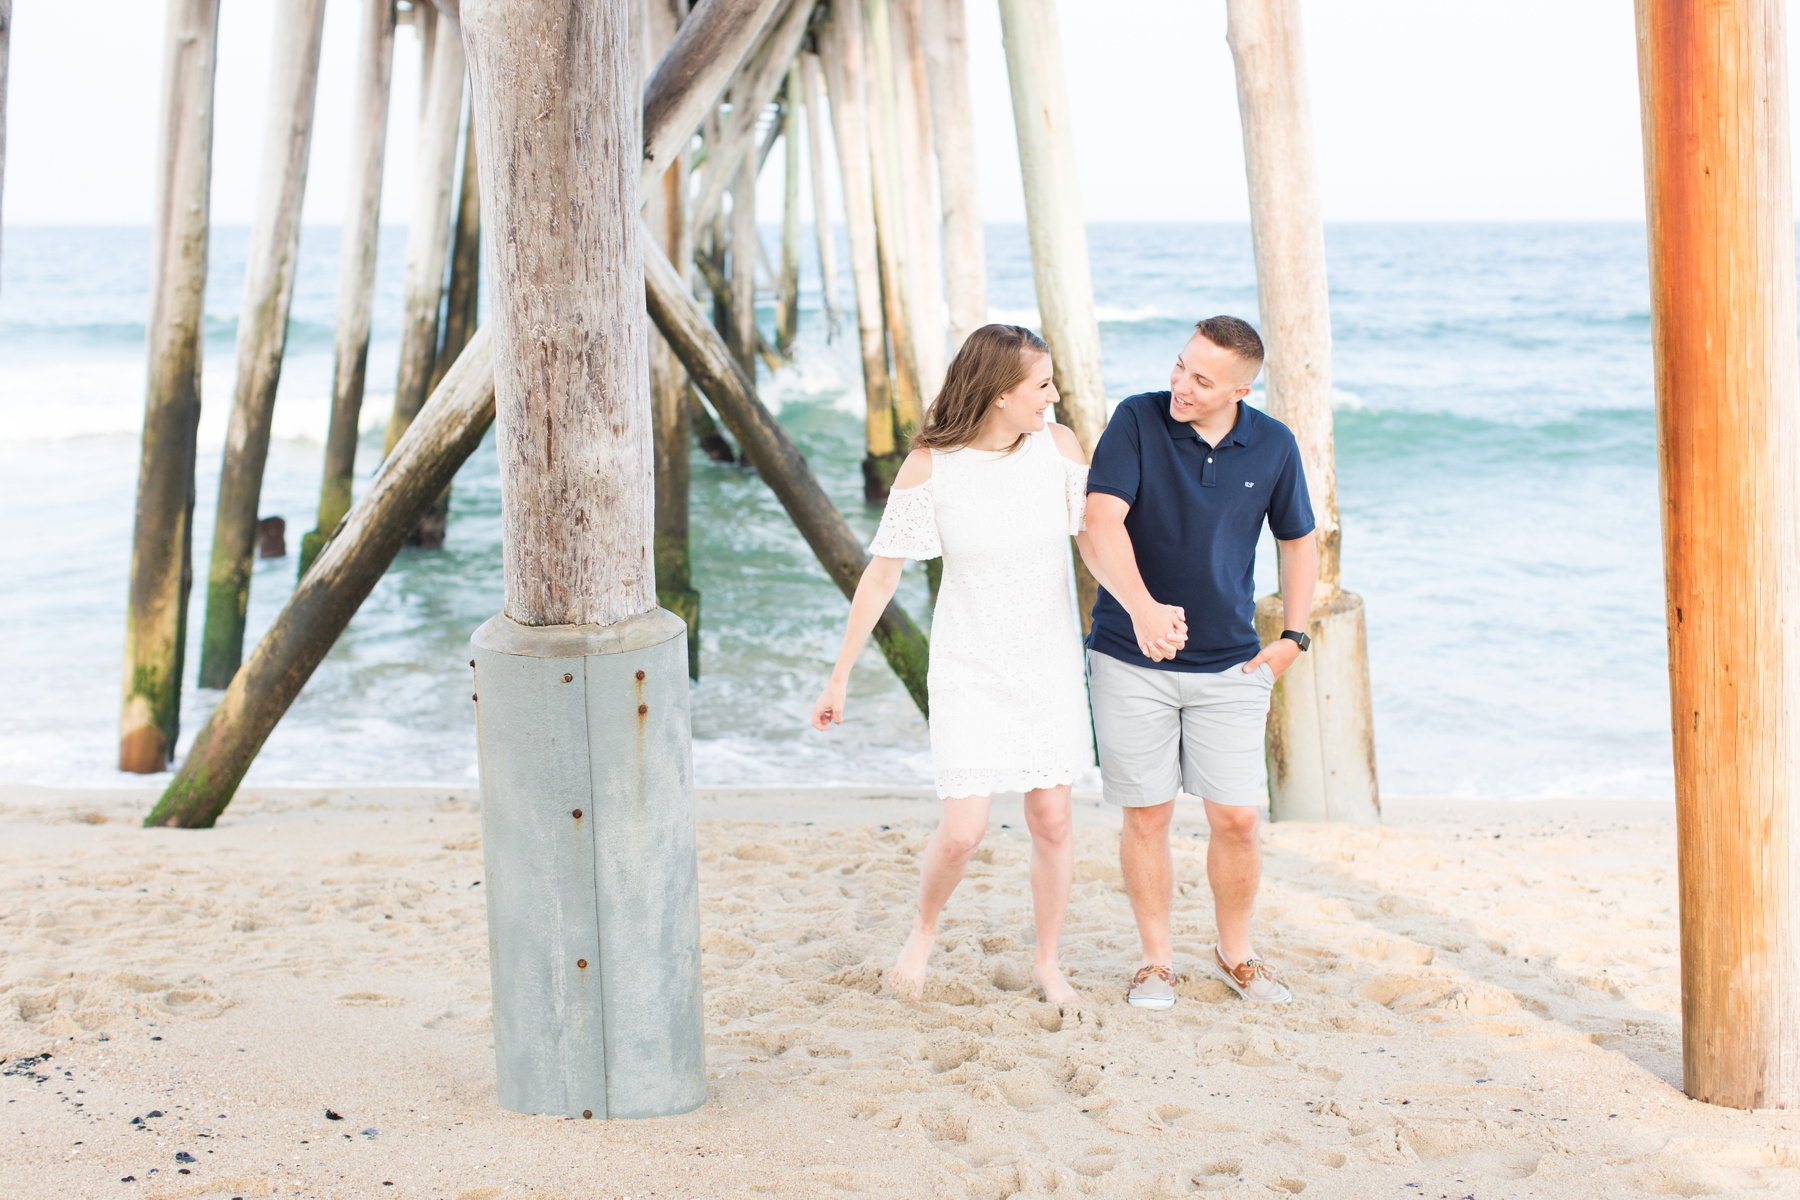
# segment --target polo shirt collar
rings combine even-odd
[[[1248,446],[1253,441],[1251,426],[1258,414],[1241,399],[1237,404],[1237,415],[1232,429],[1222,441],[1221,445]],[[1169,413],[1167,400],[1161,406],[1161,415],[1171,439],[1188,438],[1201,441],[1200,433],[1190,424],[1176,420]]]

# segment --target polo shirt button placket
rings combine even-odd
[[[1216,482],[1216,472],[1214,464],[1214,457],[1212,453],[1208,453],[1204,461],[1201,478],[1201,487],[1214,487]]]

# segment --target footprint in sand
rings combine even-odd
[[[1535,1173],[1543,1153],[1525,1136],[1492,1121],[1474,1120],[1444,1120],[1403,1123],[1399,1130],[1399,1139],[1422,1161],[1437,1163],[1465,1172],[1473,1172],[1499,1178],[1522,1179]]]
[[[1638,1176],[1638,1185],[1651,1194],[1691,1196],[1728,1192],[1763,1191],[1785,1196],[1800,1194],[1800,1146],[1778,1143],[1733,1143],[1715,1140],[1678,1138],[1645,1159]]]

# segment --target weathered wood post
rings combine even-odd
[[[941,387],[948,363],[943,254],[940,244],[936,197],[932,185],[935,156],[932,111],[920,26],[920,0],[888,0],[896,110],[896,129],[901,168],[897,179],[907,231],[908,299],[918,365],[921,406],[931,404]]]
[[[953,356],[971,331],[987,323],[985,244],[980,205],[969,79],[963,0],[925,0],[920,25],[940,186],[945,287],[948,313],[949,351]]]
[[[801,225],[800,218],[801,124],[805,115],[804,98],[800,80],[801,68],[797,57],[790,67],[786,88],[786,113],[784,136],[784,211],[776,329],[778,350],[785,356],[791,356],[799,325],[800,252]]]
[[[1800,1107],[1800,760],[1800,633],[1793,600],[1800,591],[1800,369],[1797,365],[1793,209],[1785,23],[1780,1],[1639,0],[1636,5],[1645,161],[1676,798],[1681,938],[1684,1090],[1698,1101],[1740,1108]]]
[[[739,441],[744,457],[774,492],[834,583],[851,598],[868,560],[861,543],[833,505],[782,426],[756,398],[754,387],[699,309],[672,265],[655,247],[653,237],[645,237],[645,306],[699,389],[705,392]],[[885,657],[923,713],[927,710],[926,677],[929,653],[927,640],[897,602],[890,602],[878,621],[873,635]]]
[[[690,551],[690,459],[692,386],[682,365],[660,333],[652,326],[648,332],[655,484],[655,573],[658,603],[681,618],[687,626],[688,676],[698,680],[700,668],[700,595],[692,586]],[[686,216],[687,157],[679,153],[660,173],[641,181],[646,226],[672,262],[687,263],[692,257],[691,236]],[[643,25],[634,35],[637,58],[637,78],[645,85],[676,36],[682,16],[677,0],[634,0],[633,20]]]
[[[1308,623],[1313,643],[1276,686],[1266,727],[1271,819],[1379,823],[1380,817],[1363,601],[1339,587],[1339,525],[1332,435],[1330,318],[1322,224],[1297,0],[1227,0],[1228,40],[1234,58],[1245,152],[1261,324],[1268,355],[1264,377],[1270,413],[1292,429],[1300,447],[1316,519],[1318,585]],[[1278,638],[1285,624],[1281,598],[1271,594],[1257,605],[1257,627],[1264,639]]]
[[[315,528],[302,536],[299,572],[303,576],[350,507],[370,334],[396,27],[395,0],[365,0],[356,90],[349,200],[341,245],[331,411],[326,441],[318,517]]]
[[[422,125],[428,115],[430,102],[430,83],[433,55],[436,38],[438,11],[433,0],[411,0],[410,18],[418,41],[419,54],[420,102],[419,118]]]
[[[446,19],[437,23],[431,53],[431,71],[426,83],[426,114],[421,124],[407,243],[404,306],[394,406],[386,433],[384,454],[390,452],[426,400],[437,356],[446,264],[451,244],[453,203],[456,193],[456,154],[461,126],[466,55],[456,24]]]
[[[904,445],[922,422],[925,396],[912,308],[912,278],[904,197],[899,181],[902,169],[893,65],[891,27],[886,0],[865,0],[859,32],[868,101],[864,110],[869,131],[871,189],[884,318],[894,369],[892,408],[895,430],[895,450],[885,457],[870,452],[864,472],[874,467],[878,477],[865,480],[865,493],[885,498],[904,458]]]
[[[445,290],[442,336],[427,393],[435,390],[473,334],[479,319],[480,285],[480,209],[477,154],[473,121],[469,122],[465,140],[461,184],[452,239],[449,280]],[[449,485],[422,518],[408,543],[426,548],[442,548],[445,539],[452,489]]]
[[[1054,5],[1028,0],[999,0],[1027,217],[1037,301],[1043,335],[1052,352],[1055,382],[1062,399],[1055,411],[1091,456],[1107,418],[1098,326],[1095,315],[1085,228],[1081,215],[1072,130]],[[1098,586],[1077,554],[1074,564],[1082,628],[1088,627]]]
[[[811,0],[785,0],[757,45],[730,80],[731,115],[719,126],[717,139],[708,134],[706,159],[701,186],[689,220],[697,226],[705,226],[719,210],[725,193],[737,186],[743,161],[749,158],[753,175],[760,172],[761,165],[756,127],[767,106],[775,101],[786,80],[788,70],[805,37],[813,5]]]
[[[166,30],[147,337],[147,377],[125,635],[119,765],[124,772],[151,773],[166,769],[174,754],[178,731],[190,584],[197,426],[199,421],[204,297],[207,266],[211,153],[219,0],[170,0]]]
[[[644,89],[643,172],[641,186],[647,189],[689,142],[708,112],[716,107],[721,93],[783,0],[698,0]]]
[[[682,622],[656,605],[651,427],[639,199],[642,124],[632,68],[627,0],[464,0],[461,11],[475,101],[482,189],[492,235],[484,244],[492,297],[506,608],[474,634],[477,688],[494,1019],[500,1102],[515,1111],[601,1117],[646,1117],[688,1111],[706,1100],[687,672]]]
[[[237,377],[220,475],[212,541],[199,676],[201,687],[224,688],[240,665],[262,483],[292,299],[321,46],[324,0],[282,0],[277,10],[256,220],[253,227],[237,341]]]
[[[829,192],[824,152],[819,56],[811,51],[803,51],[799,57],[808,144],[809,161],[821,286],[821,301],[825,316],[827,342],[834,342],[841,331],[842,323],[837,274],[836,244],[830,217]]]
[[[818,44],[829,96],[853,282],[865,394],[866,455],[863,464],[866,502],[884,503],[897,468],[893,466],[897,445],[883,303],[878,240],[874,211],[866,61],[860,0],[832,0],[830,21],[819,31]]]
[[[442,336],[428,390],[434,391],[472,335],[478,323],[480,287],[480,203],[474,126],[471,121],[467,130],[463,153],[463,166],[450,254],[449,282],[446,288]]]
[[[759,241],[756,219],[756,161],[753,152],[742,155],[730,193],[729,274],[728,278],[732,349],[746,375],[754,381],[756,375],[757,343],[755,283]]]

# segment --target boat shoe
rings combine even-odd
[[[1215,944],[1214,953],[1214,968],[1229,986],[1245,999],[1265,1003],[1279,1003],[1291,1000],[1291,994],[1287,988],[1278,982],[1267,964],[1256,958],[1248,959],[1234,967],[1227,963]]]
[[[1171,967],[1152,964],[1140,967],[1134,976],[1127,995],[1127,1003],[1133,1006],[1162,1009],[1170,1008],[1175,1003],[1174,976]]]

